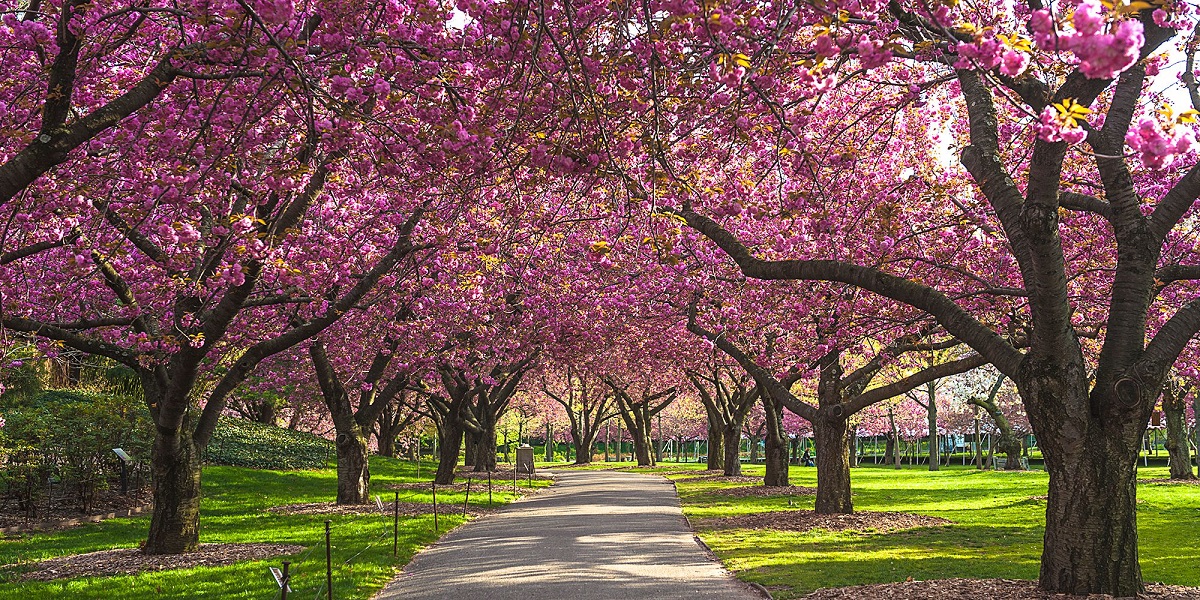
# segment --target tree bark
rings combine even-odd
[[[434,482],[443,485],[453,484],[459,455],[462,446],[464,434],[463,429],[460,425],[443,420],[437,424],[438,450],[439,460]]]
[[[762,394],[761,399],[764,405],[766,423],[765,446],[765,467],[764,486],[787,486],[789,482],[788,440],[782,424],[782,408],[771,394]]]
[[[742,421],[732,421],[724,428],[721,435],[723,442],[723,476],[741,476],[740,452]]]
[[[178,430],[170,432],[161,427],[156,432],[151,458],[153,477],[154,510],[148,537],[142,551],[146,554],[179,554],[197,550],[199,543],[199,519],[201,495],[201,466],[198,450],[189,436]]]
[[[369,470],[368,433],[356,427],[349,427],[338,431],[335,443],[337,458],[337,472],[338,480],[336,501],[338,505],[353,505],[364,504],[369,501],[369,488],[370,474]]]
[[[1098,434],[1072,456],[1057,458],[1052,451],[1045,456],[1050,477],[1046,525],[1040,575],[1041,587],[1051,591],[1085,594],[1101,590],[1121,597],[1134,596],[1140,592],[1142,579],[1137,554],[1136,504],[1135,492],[1136,460],[1130,460],[1136,449],[1125,448],[1121,441]]]
[[[850,428],[847,419],[825,416],[813,422],[817,472],[817,493],[815,505],[815,511],[820,514],[849,514],[853,512],[850,482],[849,450]]]
[[[1186,405],[1184,395],[1177,392],[1168,384],[1164,389],[1162,402],[1167,431],[1167,439],[1165,444],[1170,460],[1170,478],[1174,480],[1192,480],[1197,478],[1192,470],[1191,459],[1186,421]]]
[[[475,472],[491,472],[496,470],[497,464],[497,452],[496,433],[494,425],[487,427],[481,432],[475,436],[473,468]]]
[[[937,418],[936,391],[935,382],[930,382],[926,384],[927,400],[926,408],[927,414],[929,471],[937,471],[940,469],[940,453]]]
[[[376,436],[379,455],[396,458],[395,436],[391,435],[384,434]]]
[[[724,437],[720,425],[713,420],[710,415],[708,423],[707,454],[707,462],[706,469],[712,471],[719,470],[723,470],[725,464],[723,451],[724,441]]]
[[[463,462],[464,466],[473,468],[476,466],[478,438],[480,434],[469,430],[464,430],[464,443]]]

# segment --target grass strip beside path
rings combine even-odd
[[[704,523],[720,524],[724,518],[775,511],[813,510],[814,496],[803,494],[740,498],[722,490],[751,484],[698,477],[688,470],[702,470],[704,465],[665,462],[653,469],[640,469],[636,472],[658,472],[676,481],[684,511],[705,543],[741,579],[765,586],[778,599],[796,598],[820,588],[903,581],[907,579],[986,578],[1037,579],[1046,508],[1047,476],[1043,471],[1015,472],[976,471],[973,467],[952,466],[933,473],[920,466],[900,470],[867,465],[852,470],[855,510],[912,513],[949,519],[954,525],[889,533],[832,532],[823,530],[799,532],[764,529],[711,528]],[[1142,570],[1146,581],[1200,587],[1200,570],[1194,569],[1200,558],[1200,486],[1155,484],[1147,480],[1167,477],[1166,467],[1141,468],[1138,495],[1139,542]],[[816,486],[816,468],[792,466],[789,483],[798,486]],[[762,476],[763,466],[743,464],[743,475]],[[612,462],[590,468],[613,468]]]
[[[201,541],[209,543],[237,543],[260,542],[302,545],[307,550],[291,556],[219,567],[197,567],[126,576],[64,579],[46,582],[15,582],[16,563],[122,547],[135,547],[145,539],[150,516],[112,520],[61,531],[0,538],[0,600],[31,600],[44,598],[165,599],[219,598],[226,599],[260,599],[278,597],[278,589],[268,569],[287,557],[292,563],[294,598],[313,599],[325,585],[324,519],[332,520],[332,555],[335,599],[368,598],[385,585],[418,550],[436,540],[432,515],[400,517],[398,557],[392,558],[392,491],[385,489],[390,484],[429,482],[434,464],[422,463],[418,479],[414,464],[381,457],[371,457],[372,489],[385,502],[386,514],[342,515],[288,515],[268,511],[272,506],[333,501],[336,494],[336,471],[332,468],[292,471],[276,471],[214,466],[203,469],[204,494],[201,517]],[[464,493],[438,489],[440,534],[462,523]],[[400,490],[400,502],[432,503],[430,490]],[[488,499],[486,484],[472,483],[470,506],[486,507]],[[512,486],[496,485],[492,493],[496,505],[513,501]],[[546,487],[550,482],[534,480],[534,487]]]

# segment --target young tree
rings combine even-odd
[[[686,376],[696,390],[708,414],[710,437],[710,457],[714,452],[712,445],[714,436],[723,442],[723,474],[728,477],[741,475],[740,449],[743,426],[748,415],[760,396],[759,387],[753,383],[753,379],[742,370],[715,364],[709,373],[688,369]]]
[[[590,380],[587,372],[579,372],[567,365],[563,384],[558,388],[567,390],[565,394],[552,390],[548,376],[543,378],[542,392],[563,407],[569,420],[569,431],[575,451],[575,465],[589,464],[592,460],[593,448],[602,425],[616,415],[612,405],[614,396],[605,392],[598,381]]]
[[[673,402],[678,394],[676,386],[655,391],[652,383],[644,383],[641,387],[641,391],[630,394],[629,389],[635,384],[623,382],[610,374],[601,378],[616,398],[620,416],[625,424],[629,435],[633,443],[635,457],[639,466],[650,466],[654,465],[653,442],[650,435],[653,430],[652,418]]]

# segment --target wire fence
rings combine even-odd
[[[398,505],[402,502],[407,503],[415,501],[424,504],[421,490],[410,490],[403,493],[397,490],[391,502],[383,502],[380,496],[376,495],[376,504],[380,507],[379,516],[388,519],[378,536],[369,537],[367,543],[343,561],[336,563],[339,569],[347,567],[364,555],[367,551],[383,542],[389,535],[396,536],[398,524]],[[274,598],[282,600],[284,596],[284,587],[290,583],[298,573],[307,572],[307,568],[318,564],[319,556],[314,559],[313,553],[325,546],[326,542],[330,544],[330,555],[337,546],[332,545],[332,538],[327,542],[325,532],[323,529],[316,540],[298,557],[291,561],[287,581],[283,582]],[[316,590],[313,600],[321,600],[333,586],[329,578],[323,578]],[[304,593],[293,589],[288,595]],[[325,567],[329,570],[334,564],[331,560]],[[331,525],[331,533],[338,528]],[[464,517],[466,514],[466,503],[464,503]],[[431,486],[431,492],[435,487]]]

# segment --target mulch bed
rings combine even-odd
[[[762,483],[763,477],[743,476],[725,476],[719,471],[712,474],[700,476],[683,478],[675,480],[679,482],[698,482],[702,481],[715,482],[744,483]]]
[[[976,598],[992,600],[1067,600],[1072,599],[1111,600],[1113,596],[1096,594],[1085,596],[1049,593],[1038,589],[1036,581],[996,579],[956,579],[917,581],[823,589],[803,596],[803,600],[912,600]],[[1140,600],[1200,600],[1200,588],[1147,583],[1145,593],[1138,596]]]
[[[362,505],[340,505],[330,502],[283,505],[272,507],[267,512],[288,515],[371,515],[392,516],[394,508],[392,502],[384,502],[384,509],[382,513],[374,503]],[[398,508],[400,516],[411,517],[426,515],[434,513],[432,503],[400,502]],[[439,514],[461,514],[463,505],[459,503],[439,503]],[[495,510],[473,504],[469,505],[468,514],[473,515],[479,515],[488,513]]]
[[[810,510],[788,510],[767,512],[731,517],[697,519],[693,521],[699,526],[715,529],[765,529],[804,532],[820,529],[830,531],[853,531],[883,533],[926,527],[939,527],[954,524],[945,518],[907,513],[885,512],[858,512],[846,515],[839,514],[831,515],[818,514]]]
[[[1164,478],[1158,478],[1154,479],[1143,479],[1138,481],[1138,483],[1160,485],[1200,485],[1200,479],[1183,480],[1179,480]]]
[[[179,555],[144,555],[136,548],[123,548],[55,558],[18,566],[30,569],[18,575],[17,579],[28,581],[47,581],[66,578],[129,575],[138,573],[204,566],[212,567],[299,553],[305,550],[304,546],[284,544],[255,543],[251,544],[202,544],[196,552]]]
[[[53,500],[49,502],[43,498],[36,504],[33,518],[29,518],[17,508],[14,501],[7,501],[0,510],[0,531],[51,530],[65,529],[89,522],[98,522],[107,518],[126,516],[131,512],[137,513],[144,512],[152,503],[152,494],[149,488],[130,490],[127,495],[122,495],[118,486],[112,489],[97,491],[95,499],[87,514],[77,509],[75,497],[70,493],[60,494],[56,488]]]
[[[705,491],[706,494],[738,498],[805,495],[810,496],[816,494],[816,488],[804,486],[772,486],[756,485],[754,486],[741,486]]]
[[[494,484],[499,482],[506,481],[511,482],[515,475],[518,481],[529,481],[530,475],[526,473],[516,473],[514,467],[500,467],[490,473]],[[470,467],[459,467],[456,471],[456,478],[461,479],[471,478],[474,483],[482,481],[486,483],[488,475],[486,472],[476,472]],[[553,481],[553,476],[539,472],[535,469],[532,479],[536,481]]]

